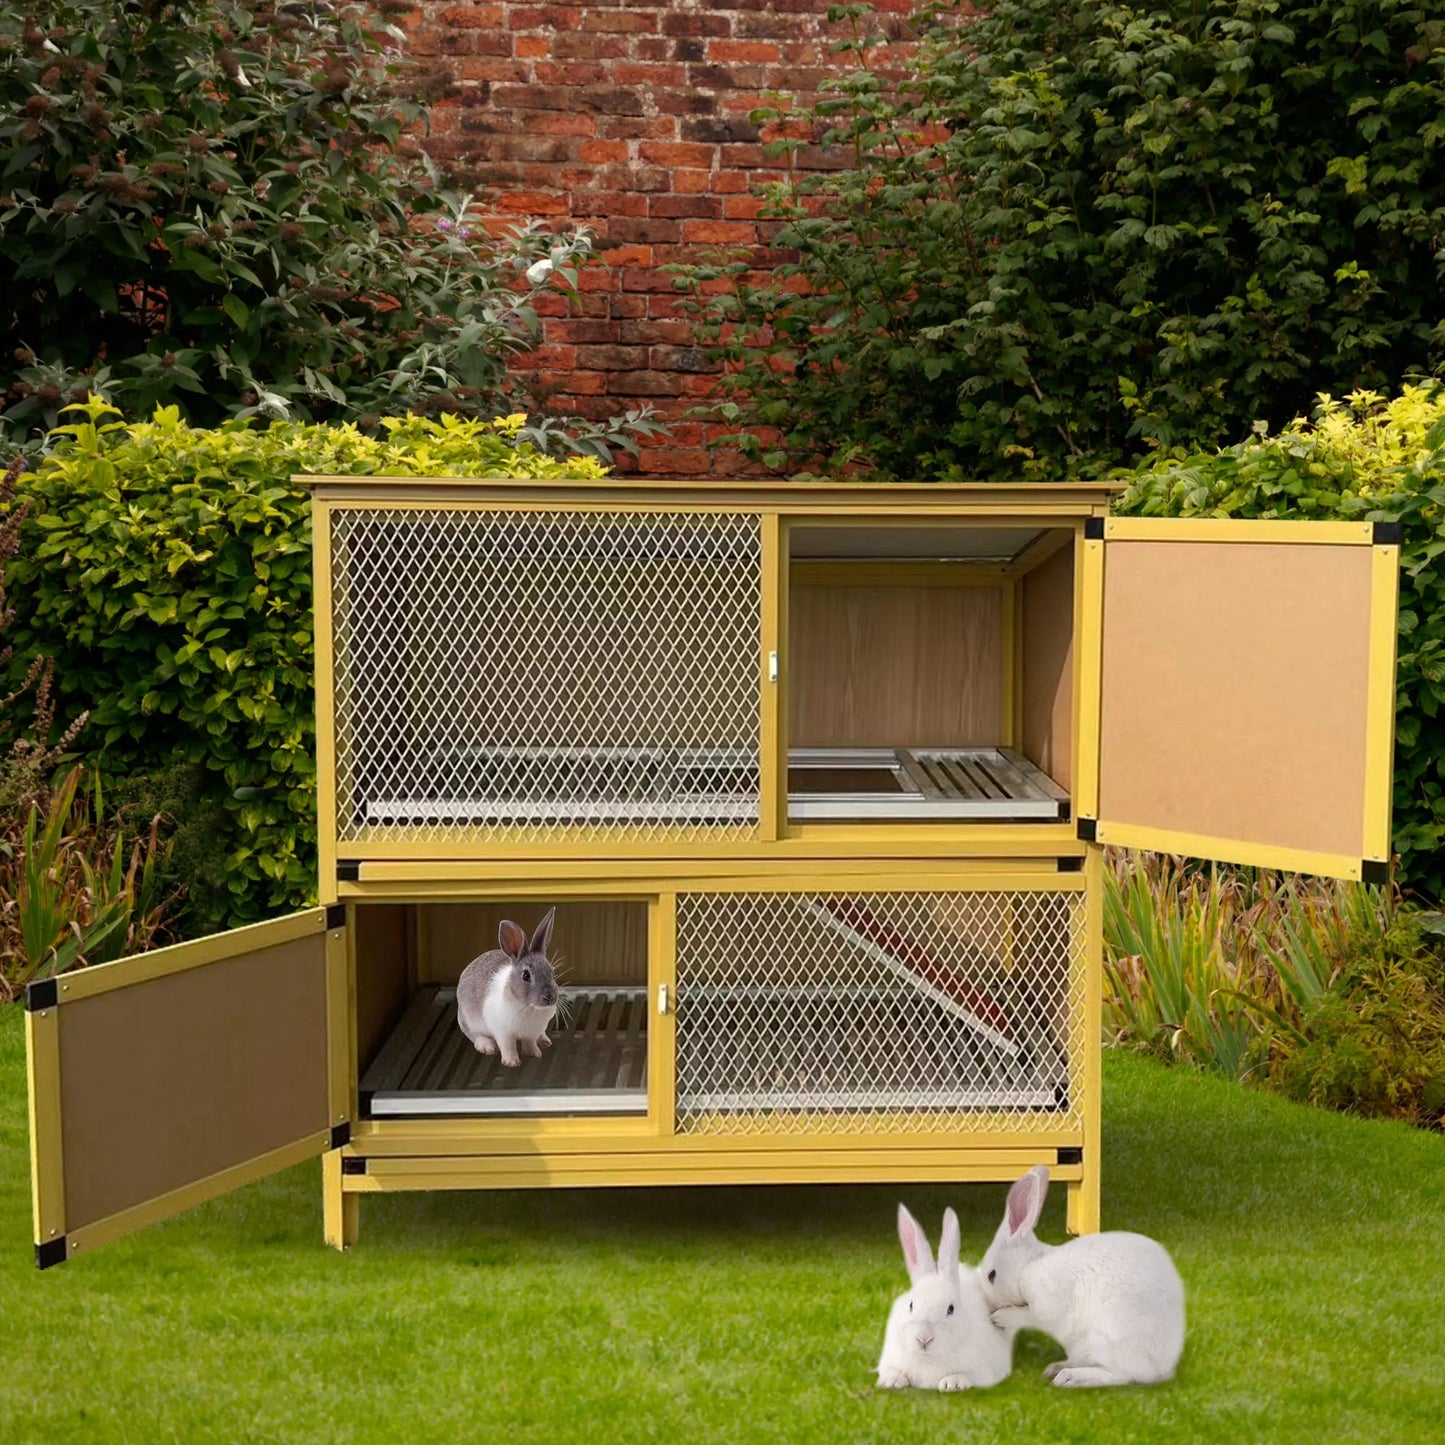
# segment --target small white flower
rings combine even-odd
[[[525,274],[528,282],[533,285],[540,285],[550,275],[554,268],[552,259],[544,258],[528,267]]]

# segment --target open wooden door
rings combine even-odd
[[[1395,524],[1096,518],[1085,529],[1078,801],[1081,835],[1095,841],[1244,864],[1383,882],[1389,863],[1398,576],[1398,528]]]
[[[347,1141],[350,1117],[349,1040],[345,908],[317,909],[31,984],[26,997],[33,1194],[37,1264],[49,1266]]]

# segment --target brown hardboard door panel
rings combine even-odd
[[[345,990],[345,936],[336,915],[328,932],[326,909],[313,910],[64,976],[31,993],[27,1001],[30,1042],[37,1249],[42,1264],[56,1262],[327,1149],[342,1108],[331,1065],[339,997]]]
[[[1234,862],[1348,877],[1378,877],[1388,863],[1389,795],[1398,547],[1373,541],[1371,524],[1109,520],[1102,549],[1096,835],[1099,841]]]

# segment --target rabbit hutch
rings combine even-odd
[[[1372,880],[1388,871],[1398,534],[1388,523],[1111,519],[1107,485],[897,485],[313,477],[321,907],[33,985],[27,997],[37,1258],[46,1266],[302,1158],[323,1155],[325,1238],[340,1248],[356,1239],[362,1196],[401,1190],[717,1183],[1010,1180],[1041,1162],[1067,1187],[1071,1230],[1099,1228],[1103,844]],[[562,998],[548,1048],[510,1068],[475,1049],[456,1024],[457,978],[510,918],[528,932],[555,906],[551,949]]]

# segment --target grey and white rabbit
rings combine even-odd
[[[1011,1372],[1013,1329],[992,1323],[986,1299],[975,1271],[959,1263],[959,1222],[952,1208],[945,1211],[937,1266],[923,1230],[901,1203],[898,1210],[898,1229],[911,1286],[891,1307],[882,1353],[876,1370],[879,1388],[921,1388],[948,1391],[993,1386]]]
[[[1043,1206],[1049,1178],[1047,1166],[1038,1165],[1011,1186],[1002,1223],[978,1270],[996,1322],[1012,1330],[1036,1329],[1052,1336],[1066,1349],[1066,1359],[1048,1366],[1043,1373],[1058,1386],[1068,1387],[1158,1383],[1173,1378],[1186,1333],[1183,1283],[1165,1247],[1145,1236],[1125,1231],[1082,1236],[1059,1246],[1046,1245],[1033,1234]]]
[[[557,1010],[559,995],[554,972],[546,956],[555,916],[555,907],[539,923],[529,942],[521,927],[510,921],[500,922],[499,948],[480,955],[464,968],[457,987],[458,1025],[480,1053],[501,1055],[501,1063],[509,1067],[520,1066],[519,1049],[531,1057],[539,1057],[541,1049],[551,1044],[545,1033]]]

